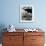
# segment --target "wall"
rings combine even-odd
[[[46,0],[0,0],[0,32],[1,30],[1,29],[5,27],[10,24],[12,24],[17,28],[32,28],[30,27],[34,28],[38,27],[42,28],[46,33]],[[20,16],[19,11],[19,6],[22,4],[29,4],[30,6],[30,4],[34,6],[34,11],[35,21],[30,23],[21,23],[19,20],[19,14]],[[40,26],[39,27],[39,25],[40,25]]]
[[[46,7],[45,3],[46,5],[46,0],[1,0],[1,9],[0,22],[0,26],[2,24],[6,26],[10,24],[12,24],[17,28],[25,28],[34,27],[38,27],[40,25],[42,27],[46,28],[46,21],[45,23],[46,17]],[[34,6],[34,11],[35,21],[30,23],[21,23],[19,20],[19,14],[20,16],[19,11],[19,6],[22,4],[29,4],[30,6],[30,4]]]

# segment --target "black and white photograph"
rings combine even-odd
[[[34,18],[34,10],[32,5],[21,5],[20,8],[20,22],[32,22]]]

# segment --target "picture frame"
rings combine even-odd
[[[20,5],[20,22],[33,22],[34,20],[34,9],[33,5]]]

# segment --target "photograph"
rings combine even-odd
[[[20,22],[32,22],[33,20],[33,15],[34,17],[33,13],[34,11],[33,10],[33,6],[31,5],[20,5]]]

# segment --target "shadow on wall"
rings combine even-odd
[[[7,31],[2,29],[6,28],[7,27],[3,24],[0,24],[0,43],[2,43],[2,40],[3,32]]]

